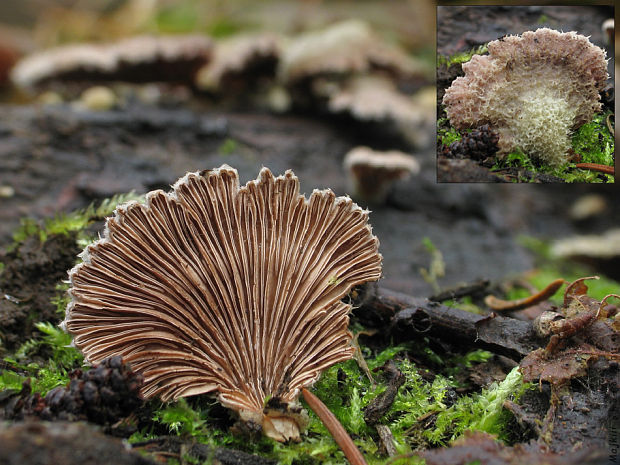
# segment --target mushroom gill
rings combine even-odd
[[[299,193],[299,181],[291,170],[276,178],[264,167],[256,180],[240,187],[237,171],[224,164],[221,168],[186,175],[175,183],[170,194],[159,190],[147,193],[145,205],[134,201],[118,207],[114,217],[107,219],[104,237],[82,251],[83,262],[70,271],[70,301],[63,324],[89,362],[96,363],[112,355],[120,355],[144,376],[143,398],[158,396],[165,401],[213,391],[223,405],[237,412],[242,422],[251,428],[261,427],[265,434],[278,440],[297,440],[306,415],[297,402],[300,390],[316,381],[323,369],[352,356],[351,335],[347,329],[350,306],[341,300],[353,286],[381,277],[381,257],[365,211],[346,197],[338,197],[330,190],[315,190],[308,199]]]

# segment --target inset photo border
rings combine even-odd
[[[614,158],[614,7],[610,5],[564,6],[455,5],[437,6],[437,182],[613,183],[615,179]]]

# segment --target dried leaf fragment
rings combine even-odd
[[[166,400],[215,391],[221,404],[236,411],[243,422],[260,426],[265,433],[279,440],[298,439],[303,420],[297,399],[300,389],[313,383],[324,368],[352,357],[351,336],[347,329],[350,306],[340,301],[354,285],[381,277],[381,260],[377,240],[367,222],[369,214],[346,197],[337,197],[329,190],[315,190],[308,200],[299,193],[299,181],[290,170],[276,178],[264,167],[256,180],[240,187],[237,171],[225,165],[218,169],[188,174],[175,183],[170,194],[159,190],[148,193],[145,206],[134,201],[117,208],[115,216],[107,220],[104,237],[83,250],[83,263],[70,270],[71,299],[64,324],[89,362],[97,362],[111,355],[120,355],[145,377],[141,395]],[[280,406],[276,409],[265,407],[267,399]]]

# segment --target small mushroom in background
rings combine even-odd
[[[600,272],[614,279],[620,279],[620,228],[611,229],[600,235],[580,235],[557,240],[552,243],[551,250],[552,256],[563,259],[569,259],[578,261],[586,264],[592,267],[596,272]]]
[[[563,33],[547,28],[542,28],[535,31],[528,31],[519,36],[508,36],[488,44],[489,56],[474,55],[470,61],[462,65],[466,76],[456,78],[443,97],[447,115],[452,125],[459,130],[488,124],[499,132],[499,155],[506,154],[518,147],[531,157],[553,166],[559,166],[569,161],[568,151],[571,146],[570,134],[581,125],[590,121],[595,113],[601,110],[599,91],[603,89],[608,78],[605,51],[589,42],[588,38],[573,32]]]
[[[395,181],[407,179],[413,174],[417,174],[420,170],[419,162],[412,156],[399,151],[390,151],[382,152],[373,150],[367,147],[356,147],[347,153],[343,161],[343,165],[354,198],[365,202],[371,205],[379,205],[385,202],[390,189]]]
[[[82,93],[78,102],[76,102],[76,107],[96,111],[104,111],[112,109],[117,104],[118,100],[116,95],[113,90],[105,86],[94,86],[87,89]]]
[[[354,351],[348,326],[350,305],[341,301],[353,286],[381,277],[381,257],[368,220],[368,213],[346,197],[336,197],[331,190],[315,190],[308,200],[299,193],[299,181],[290,170],[276,178],[264,167],[256,180],[240,187],[237,171],[225,165],[217,169],[188,174],[176,182],[171,193],[156,190],[146,195],[146,204],[131,202],[117,207],[114,218],[108,218],[103,238],[88,246],[81,255],[83,262],[69,272],[71,297],[62,326],[74,336],[74,342],[89,362],[96,363],[112,355],[120,355],[145,377],[141,393],[144,398],[160,397],[164,401],[213,392],[221,403],[237,413],[241,425],[280,441],[298,440],[308,418],[296,398],[329,366],[352,357]]]
[[[82,44],[61,46],[28,55],[18,62],[11,72],[11,79],[18,87],[28,90],[54,82],[83,82],[108,81],[141,82],[165,82],[192,83],[198,69],[208,61],[211,53],[211,40],[202,36],[191,35],[187,36],[139,36],[108,44]]]
[[[604,214],[608,210],[609,206],[605,197],[599,194],[587,194],[578,198],[570,207],[568,213],[571,220],[578,222],[585,221]]]
[[[322,30],[307,33],[292,39],[284,46],[279,66],[279,78],[288,88],[293,102],[296,106],[325,108],[331,113],[346,113],[354,119],[364,122],[373,121],[395,127],[410,143],[423,145],[432,141],[435,113],[435,103],[428,104],[424,98],[412,98],[411,92],[427,80],[427,68],[402,49],[381,39],[366,22],[358,20],[349,20],[334,24]]]

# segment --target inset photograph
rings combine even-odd
[[[614,10],[611,6],[438,6],[437,16],[437,182],[614,183]]]

